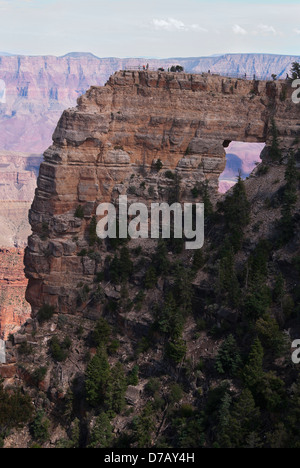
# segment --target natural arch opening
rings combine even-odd
[[[236,182],[240,171],[243,179],[246,179],[261,160],[260,156],[265,146],[265,143],[250,143],[225,140],[223,145],[226,152],[226,167],[219,179],[219,193],[226,193]]]
[[[224,140],[223,145],[224,148],[228,148],[232,142],[231,140]]]

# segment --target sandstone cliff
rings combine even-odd
[[[270,121],[274,118],[279,132],[279,144],[284,153],[297,144],[299,109],[290,99],[292,90],[286,82],[252,82],[223,78],[218,76],[144,72],[116,72],[104,87],[93,87],[79,99],[77,107],[64,112],[53,136],[53,144],[45,153],[45,160],[41,166],[37,190],[30,214],[30,220],[33,231],[25,257],[26,274],[29,279],[27,298],[35,314],[44,303],[52,304],[60,313],[73,313],[76,309],[79,283],[92,284],[96,273],[102,270],[105,257],[96,261],[93,256],[77,256],[81,252],[89,249],[88,236],[91,219],[99,202],[114,200],[120,194],[128,194],[131,199],[149,202],[153,200],[168,200],[170,188],[174,183],[164,176],[166,170],[176,171],[181,180],[181,200],[192,201],[191,189],[207,181],[211,191],[216,193],[219,176],[225,166],[225,147],[230,141],[267,142],[262,156],[267,159],[272,138]],[[84,209],[84,219],[75,218],[75,211],[80,204]],[[163,162],[163,170],[158,173],[154,164],[158,158]]]

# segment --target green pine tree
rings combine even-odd
[[[235,266],[235,260],[233,247],[231,245],[229,239],[226,239],[223,249],[221,253],[221,259],[219,265],[218,280],[216,284],[216,291],[219,297],[219,299],[224,298],[224,303],[229,306],[235,308],[239,306],[240,302],[240,285],[237,276]]]
[[[252,346],[249,354],[248,361],[244,369],[243,375],[244,381],[248,389],[252,390],[256,388],[258,384],[262,381],[264,374],[263,367],[264,351],[260,339],[256,338]]]
[[[235,252],[239,251],[241,247],[244,235],[242,230],[250,223],[250,204],[247,197],[244,181],[243,181],[240,172],[236,185],[234,186],[232,194],[228,195],[223,203],[219,204],[220,209],[224,214],[224,219],[227,231],[229,235],[229,239],[233,247]]]
[[[180,338],[183,330],[184,320],[183,316],[179,309],[172,293],[170,292],[167,296],[165,301],[162,307],[158,308],[157,313],[157,323],[159,331],[172,339],[176,339]]]
[[[150,402],[148,402],[145,407],[142,413],[134,422],[134,427],[133,429],[134,437],[137,443],[138,448],[147,448],[151,446],[151,439],[152,439],[151,435],[155,428],[155,421],[154,414],[152,406]]]
[[[96,324],[95,328],[93,332],[93,341],[97,347],[102,346],[106,346],[110,340],[110,338],[112,331],[110,326],[106,320],[102,317],[101,317]]]
[[[174,291],[176,292],[176,296],[178,306],[182,312],[185,317],[192,311],[192,305],[193,289],[191,280],[192,276],[191,270],[185,268],[181,265],[177,263],[175,271],[175,284]]]
[[[298,174],[296,166],[296,160],[293,152],[290,152],[288,159],[288,162],[285,174],[285,179],[286,183],[284,192],[283,201],[281,212],[281,218],[278,224],[278,226],[280,233],[280,245],[283,245],[290,241],[293,238],[295,230],[295,221],[293,215],[294,210],[297,200],[297,194]]]
[[[157,247],[156,252],[153,259],[153,264],[156,269],[158,275],[165,274],[169,273],[170,263],[168,259],[168,253],[167,249],[166,244],[163,240],[159,240],[158,243]]]
[[[257,433],[260,427],[260,412],[256,405],[252,394],[249,389],[242,390],[242,392],[240,397],[233,407],[231,414],[229,426],[229,435],[233,447],[238,448],[245,448],[249,443],[249,439],[251,435],[252,445],[255,439],[257,443],[261,443]],[[254,438],[253,434],[257,436]]]
[[[106,404],[113,412],[118,414],[124,409],[125,405],[125,395],[127,388],[127,381],[122,364],[118,361],[111,370],[110,380],[106,394]]]
[[[221,400],[221,404],[219,409],[218,428],[218,432],[217,439],[218,443],[221,448],[231,448],[232,444],[231,445],[230,430],[230,410],[232,399],[229,393],[227,391]]]
[[[97,353],[93,358],[87,367],[85,384],[86,388],[86,398],[88,402],[91,406],[97,407],[103,404],[105,400],[107,389],[111,376],[110,371],[110,367],[107,358],[107,354],[102,348],[98,348]]]
[[[300,79],[300,63],[296,62],[294,62],[293,61],[291,70],[292,78],[293,80]]]
[[[197,271],[203,268],[205,261],[202,248],[195,251],[193,258],[193,268],[192,266],[193,271]]]
[[[122,281],[127,281],[128,279],[131,275],[133,271],[133,262],[131,261],[129,249],[127,247],[123,247],[121,250],[120,255],[120,274]]]
[[[266,349],[270,349],[273,351],[274,355],[280,357],[284,348],[284,338],[279,328],[279,326],[276,320],[268,314],[264,315],[264,316],[257,320],[255,327],[258,335],[262,343]]]
[[[218,354],[216,358],[216,367],[217,371],[221,374],[227,374],[231,376],[236,376],[239,369],[240,369],[242,362],[238,346],[235,339],[231,333],[223,343],[220,348]]]
[[[155,286],[157,282],[157,278],[156,269],[155,270],[154,266],[150,266],[150,267],[147,271],[145,276],[145,280],[144,284],[146,289],[153,289]]]
[[[88,448],[97,449],[109,448],[112,446],[113,436],[113,429],[110,422],[109,418],[106,414],[102,412],[97,418],[94,426],[91,432],[90,441]]]

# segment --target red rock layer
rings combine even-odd
[[[7,339],[8,335],[17,331],[20,326],[24,323],[30,315],[30,306],[25,300],[25,294],[27,283],[24,273],[23,257],[24,253],[23,249],[0,249],[0,333],[0,339]]]

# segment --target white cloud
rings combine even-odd
[[[248,34],[246,30],[240,26],[236,24],[236,25],[232,26],[234,27],[232,28],[234,33],[238,35],[246,35]]]
[[[208,32],[207,29],[203,28],[199,25],[198,24],[194,24],[188,25],[181,21],[173,18],[163,19],[157,19],[157,18],[152,20],[152,24],[157,30],[176,31],[195,31]]]
[[[260,24],[256,27],[258,28],[252,33],[257,34],[270,35],[268,34],[276,35],[278,34],[275,28],[272,26],[264,24]]]
[[[154,25],[156,29],[161,29],[169,31],[180,30],[178,31],[186,30],[186,28],[185,24],[181,21],[171,18],[170,18],[166,20],[162,19],[153,19],[153,25]]]
[[[208,32],[208,30],[207,29],[202,27],[197,24],[193,24],[189,26],[188,25],[188,29],[190,29],[196,31],[204,32]]]
[[[300,1],[269,1],[253,2],[239,2],[232,0],[228,2],[200,0],[158,0],[142,3],[135,0],[116,0],[108,2],[104,0],[21,0],[0,0],[0,11],[1,21],[0,36],[1,50],[14,53],[63,55],[71,50],[90,51],[101,57],[121,56],[188,57],[228,53],[249,52],[299,55],[299,43],[297,49],[297,41],[300,37]],[[209,36],[209,41],[196,40]],[[203,32],[204,27],[210,32]]]

